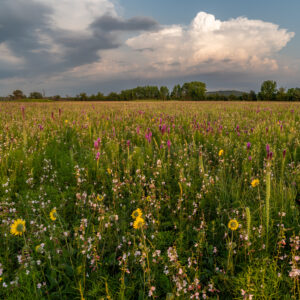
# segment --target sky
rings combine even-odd
[[[286,88],[300,86],[300,21],[298,14],[300,7],[300,0],[250,0],[187,0],[181,1],[165,0],[0,0],[0,96],[6,96],[16,89],[21,89],[27,94],[34,91],[42,92],[46,95],[74,96],[82,92],[90,94],[99,92],[107,93],[141,85],[167,85],[170,89],[176,84],[191,81],[201,81],[206,83],[208,90],[229,90],[258,91],[263,80],[276,80],[279,86]]]

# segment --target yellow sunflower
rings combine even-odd
[[[104,197],[99,195],[97,195],[97,201],[101,202],[102,200],[103,202]]]
[[[234,231],[238,229],[239,225],[238,221],[234,219],[233,219],[231,220],[230,220],[228,224],[228,228]]]
[[[54,209],[52,209],[49,215],[50,215],[50,219],[53,221],[55,221],[57,218],[57,212],[55,207]]]
[[[253,181],[252,179],[251,186],[254,187],[255,187],[259,185],[259,179],[254,179]]]
[[[224,154],[224,150],[222,149],[221,149],[218,154],[220,156],[222,156]]]
[[[10,229],[10,233],[14,235],[20,235],[20,236],[24,233],[26,229],[25,224],[25,220],[20,219],[16,219],[18,220],[15,220],[13,224],[12,224]]]
[[[142,216],[142,212],[141,209],[138,208],[132,212],[131,217],[134,219],[140,218]]]
[[[134,222],[133,225],[134,229],[138,229],[142,228],[145,223],[144,219],[141,217],[137,217]]]

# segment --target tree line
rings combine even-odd
[[[205,83],[197,81],[188,82],[181,85],[177,84],[173,88],[171,92],[167,86],[141,86],[131,89],[125,89],[118,93],[112,92],[105,96],[103,93],[99,92],[96,94],[88,95],[85,93],[81,93],[73,97],[62,97],[58,95],[50,97],[45,97],[41,92],[32,92],[27,96],[20,90],[15,90],[10,96],[0,98],[2,100],[40,99],[58,100],[97,101],[117,101],[150,100],[173,100],[200,101],[205,100],[236,101],[300,101],[300,88],[294,88],[286,89],[282,87],[278,88],[276,81],[268,80],[262,83],[260,91],[257,93],[252,90],[247,93],[245,92],[240,95],[233,94],[225,95],[219,92],[207,94],[206,85]]]

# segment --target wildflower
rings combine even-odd
[[[50,215],[50,219],[53,221],[55,221],[57,218],[57,212],[55,207],[54,209],[52,209],[49,215]]]
[[[40,252],[42,247],[40,246],[42,245],[37,245],[35,248],[36,253],[37,252]]]
[[[69,123],[68,122],[67,118],[65,121],[65,124]]]
[[[96,160],[99,160],[100,156],[100,152],[97,152],[96,155]]]
[[[142,212],[140,208],[137,208],[131,215],[132,218],[134,219],[141,218],[142,214]]]
[[[134,229],[138,229],[142,228],[145,223],[144,219],[141,217],[137,217],[134,222],[133,225]]]
[[[167,142],[167,146],[170,151],[171,144],[171,141],[169,139]]]
[[[111,172],[113,171],[109,168],[107,168],[108,175],[109,174],[113,173]]]
[[[224,154],[224,150],[222,149],[221,149],[218,154],[220,156],[222,156]]]
[[[237,220],[233,219],[229,221],[228,226],[229,229],[233,230],[233,231],[238,229],[239,224]]]
[[[255,187],[259,185],[259,179],[254,179],[253,181],[252,179],[251,186],[254,187]]]
[[[250,150],[251,146],[251,143],[249,141],[247,144],[247,150]]]
[[[99,195],[97,195],[97,201],[101,202],[102,200],[103,202],[104,197]]]
[[[25,221],[21,219],[17,219],[11,226],[10,233],[14,235],[20,235],[20,236],[24,233],[26,229],[25,225]]]

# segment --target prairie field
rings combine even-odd
[[[19,103],[2,102],[0,106],[0,232],[1,236],[0,255],[0,299],[229,299],[299,299],[300,257],[300,217],[300,143],[300,103],[242,102],[123,102],[118,103],[92,102]]]

